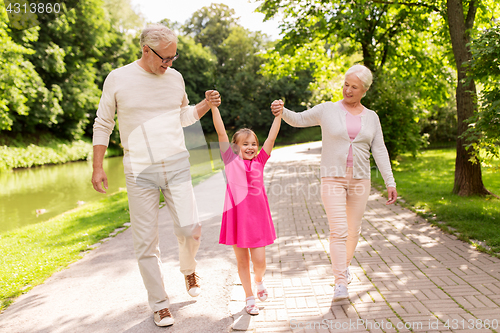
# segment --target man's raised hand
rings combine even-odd
[[[205,92],[205,97],[209,106],[212,107],[216,107],[220,106],[221,102],[221,98],[219,92],[215,90],[210,90]]]

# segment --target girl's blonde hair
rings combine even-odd
[[[257,146],[259,146],[259,141],[257,136],[255,133],[255,132],[248,128],[241,128],[243,129],[239,129],[237,132],[236,131],[232,137],[231,143],[237,145],[237,143],[242,136],[245,135],[245,137],[249,135],[253,135],[254,136],[257,143]]]

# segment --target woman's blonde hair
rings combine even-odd
[[[257,145],[259,145],[259,141],[257,136],[255,133],[255,132],[248,128],[241,128],[243,129],[239,129],[237,132],[236,131],[232,137],[231,143],[236,144],[238,144],[237,143],[242,135],[245,135],[245,137],[249,135],[253,135],[254,136],[257,143]]]

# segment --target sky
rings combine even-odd
[[[148,22],[157,22],[165,18],[182,23],[183,24],[197,10],[212,3],[223,3],[235,10],[236,16],[240,18],[239,24],[252,31],[261,31],[269,35],[273,39],[279,39],[279,21],[272,20],[263,23],[264,14],[253,12],[260,5],[254,1],[244,0],[215,0],[213,1],[207,0],[131,0],[132,6],[138,11],[142,12]]]

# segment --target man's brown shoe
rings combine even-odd
[[[168,308],[165,308],[154,313],[154,321],[157,326],[170,326],[174,324],[174,320]]]
[[[199,284],[199,275],[198,277],[194,271],[193,273],[185,276],[186,289],[187,289],[189,295],[193,297],[194,297],[198,296],[201,292],[201,288]]]

